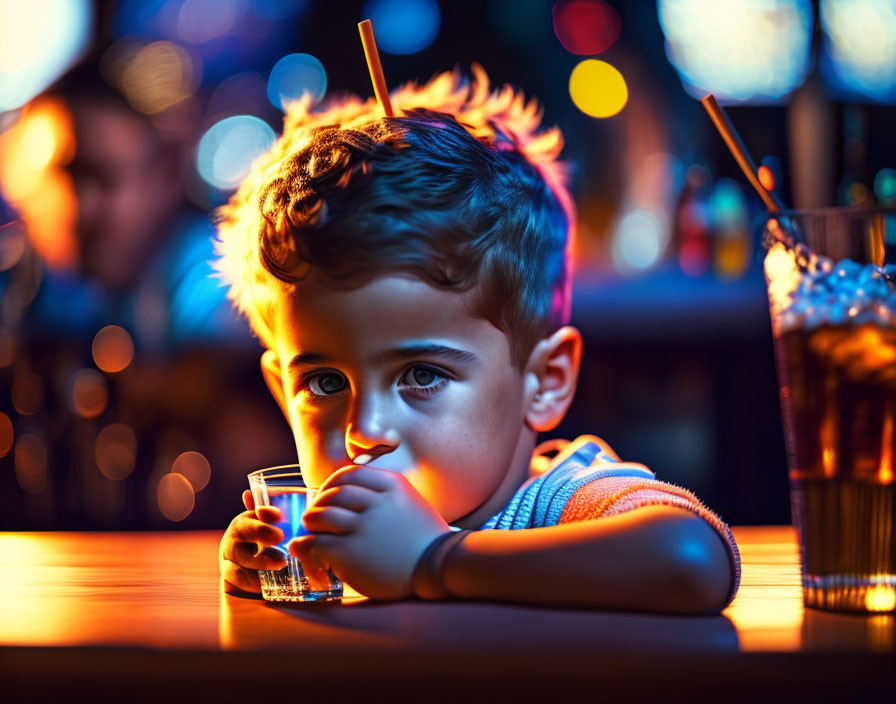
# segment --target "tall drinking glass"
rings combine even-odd
[[[283,530],[285,540],[276,547],[285,555],[287,566],[280,570],[259,570],[263,598],[270,601],[291,602],[317,602],[340,600],[343,594],[343,585],[327,566],[314,561],[313,557],[306,558],[304,564],[288,553],[287,547],[292,538],[309,534],[300,523],[307,506],[314,500],[315,490],[305,486],[298,464],[257,470],[248,475],[255,506],[276,506],[281,512],[281,521],[275,525]]]
[[[768,216],[763,225],[766,248],[765,269],[772,323],[791,490],[792,517],[799,534],[804,601],[807,606],[835,610],[883,612],[896,610],[896,514],[894,510],[894,451],[896,429],[896,211],[833,209],[781,212]]]

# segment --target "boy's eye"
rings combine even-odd
[[[319,396],[337,393],[343,389],[345,385],[345,379],[341,375],[334,373],[322,373],[314,376],[307,380],[307,385],[312,393]]]
[[[445,381],[446,377],[434,369],[426,366],[416,365],[408,369],[401,381],[415,390],[420,391],[430,391],[439,388]]]

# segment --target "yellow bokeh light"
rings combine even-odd
[[[129,56],[125,56],[118,67],[120,85],[128,100],[135,109],[146,114],[156,114],[189,97],[194,91],[197,80],[197,67],[192,57],[181,47],[167,41],[157,41],[138,48]]]
[[[878,612],[893,611],[896,607],[896,588],[888,585],[878,585],[869,589],[865,595],[865,607],[870,611]]]
[[[92,344],[92,354],[97,367],[103,371],[110,373],[120,372],[130,364],[134,355],[134,346],[131,337],[127,331],[117,325],[110,325],[101,329],[96,335]]]
[[[180,454],[173,463],[172,472],[180,474],[186,477],[192,486],[194,491],[198,493],[207,485],[210,478],[210,465],[205,456],[198,452],[192,451],[188,451]]]
[[[569,82],[569,91],[574,104],[587,115],[598,118],[607,118],[617,114],[622,110],[628,100],[628,91],[626,83],[621,73],[609,63],[594,59],[586,59],[578,64],[573,70]]]
[[[183,520],[192,512],[195,502],[195,493],[189,480],[181,474],[171,472],[162,476],[158,484],[157,493],[158,506],[162,514],[169,520],[175,522]]]

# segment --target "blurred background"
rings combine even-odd
[[[481,0],[339,0],[0,0],[0,530],[223,528],[239,509],[247,471],[296,460],[290,430],[263,385],[257,362],[261,351],[210,275],[212,214],[281,131],[283,105],[307,92],[319,101],[346,91],[372,94],[356,23],[371,18],[390,87],[479,61],[496,84],[511,82],[542,101],[545,125],[558,125],[565,135],[579,215],[573,319],[587,343],[580,385],[572,410],[552,438],[593,432],[606,438],[624,459],[647,463],[662,479],[691,488],[729,523],[789,523],[788,489],[769,322],[757,230],[762,204],[747,185],[696,98],[713,91],[725,106],[757,161],[763,184],[793,206],[896,204],[896,0]]]

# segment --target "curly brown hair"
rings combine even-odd
[[[270,152],[256,163],[248,178],[219,214],[216,267],[230,287],[229,295],[268,348],[273,342],[267,320],[278,295],[290,295],[291,287],[315,267],[337,286],[355,288],[386,272],[407,272],[435,286],[457,291],[473,290],[470,312],[508,334],[513,364],[521,368],[535,343],[568,321],[570,308],[570,255],[575,218],[562,164],[556,160],[563,143],[557,128],[539,132],[540,112],[537,105],[509,87],[490,94],[486,74],[474,65],[474,82],[468,85],[457,72],[441,74],[422,87],[405,86],[392,95],[397,117],[379,118],[376,103],[347,97],[323,112],[312,112],[308,101],[293,105],[287,114],[284,134]]]

